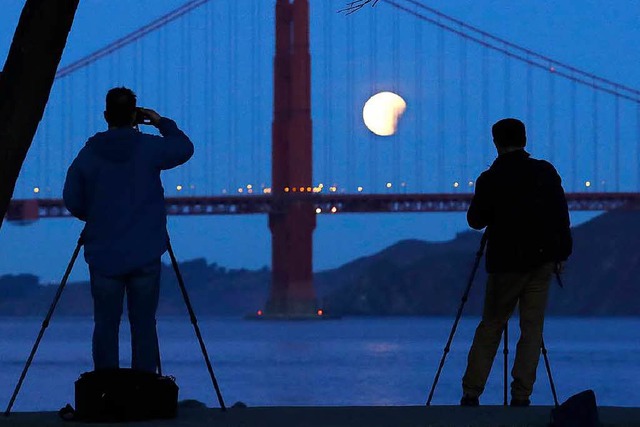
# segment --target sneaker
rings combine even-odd
[[[515,407],[526,407],[530,406],[531,401],[527,398],[522,399],[518,398],[512,398],[510,404],[510,406]]]
[[[470,406],[472,407],[479,406],[479,397],[475,396],[470,396],[466,394],[464,394],[460,402],[461,407],[462,406]]]

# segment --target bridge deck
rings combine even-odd
[[[236,427],[360,427],[445,426],[449,427],[512,426],[547,426],[549,422],[551,407],[537,406],[526,408],[514,408],[498,406],[483,406],[476,408],[464,408],[457,406],[433,406],[375,407],[277,407],[233,408],[224,413],[217,409],[191,408],[181,409],[179,417],[174,420],[140,422],[130,424],[141,427],[154,426],[178,426],[182,427],[201,426]],[[0,417],[0,426],[41,427],[69,425],[53,412],[15,413],[8,418]],[[607,427],[640,426],[640,408],[602,407],[599,410],[602,425]],[[91,426],[96,424],[72,423],[76,426]],[[99,424],[103,426],[115,426],[124,424]]]
[[[166,197],[167,211],[169,215],[217,215],[266,214],[281,211],[287,204],[303,202],[309,203],[319,214],[350,213],[400,213],[435,212],[463,212],[467,210],[473,194],[467,193],[433,194],[383,194],[290,193],[279,195],[255,195],[184,197]],[[640,193],[566,193],[569,210],[588,211],[605,211],[617,209],[640,209]],[[32,221],[43,218],[58,218],[71,216],[60,199],[30,199],[26,200],[12,200],[6,218],[10,221]]]

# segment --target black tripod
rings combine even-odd
[[[467,286],[463,295],[461,301],[452,329],[450,333],[432,385],[430,391],[426,405],[430,406],[436,386],[445,362],[446,357],[450,350],[451,343],[455,334],[465,304],[468,298],[472,284],[487,243],[487,235],[485,231],[482,237],[479,250],[477,251],[473,267],[468,280]],[[503,331],[504,337],[504,371],[503,373],[504,387],[503,391],[504,405],[507,405],[508,355],[508,320]],[[558,408],[559,404],[546,349],[543,339],[541,346],[541,350],[543,355],[553,397],[555,406]],[[562,288],[562,283],[558,272],[556,270],[556,278]]]
[[[16,399],[45,331],[49,324],[57,303],[58,303],[83,243],[81,235],[74,251],[55,296],[40,330],[8,405],[4,413],[7,418],[10,415],[12,407]],[[192,307],[169,239],[167,241],[170,258],[188,311],[204,358],[222,411],[226,411],[226,407],[213,371],[211,363]],[[158,371],[161,376],[161,367],[159,349],[158,352]]]

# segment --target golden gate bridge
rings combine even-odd
[[[563,176],[570,210],[637,209],[640,205],[640,91],[568,65],[474,27],[415,0],[381,0],[375,10],[345,16],[337,14],[340,2],[299,0],[252,1],[240,6],[232,0],[194,0],[59,70],[48,107],[7,215],[7,220],[27,224],[38,219],[69,217],[60,196],[65,171],[84,140],[99,129],[100,101],[110,86],[130,85],[142,102],[175,119],[196,144],[196,155],[186,168],[164,175],[168,215],[267,214],[272,234],[272,290],[266,313],[307,315],[317,310],[312,281],[312,236],[318,214],[385,212],[465,212],[472,195],[474,178],[491,163],[489,125],[502,116],[520,116],[528,125],[529,147],[535,156],[551,159]],[[407,97],[407,113],[400,121],[397,134],[383,139],[366,130],[358,114],[366,98],[386,89]]]

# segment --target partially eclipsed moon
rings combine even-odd
[[[363,110],[363,120],[368,129],[375,134],[381,136],[389,136],[396,133],[399,120],[406,108],[406,103],[403,98],[396,94],[391,92],[380,92],[369,99],[365,104]]]

